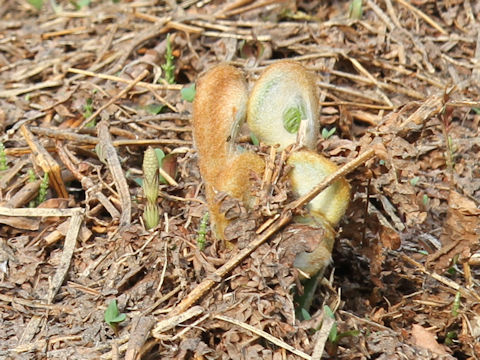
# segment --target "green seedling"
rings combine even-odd
[[[174,84],[175,82],[175,74],[174,76],[175,69],[174,58],[170,40],[170,34],[168,34],[167,37],[167,41],[165,57],[165,64],[161,66],[164,72],[164,78],[167,82],[169,84]]]
[[[8,169],[6,155],[4,144],[1,141],[0,144],[0,171],[3,171]]]
[[[259,141],[258,137],[252,132],[250,134],[251,140],[253,145],[258,146],[260,142]]]
[[[202,218],[200,222],[198,231],[197,240],[197,245],[201,252],[205,249],[206,239],[207,228],[208,222],[209,214],[207,211]]]
[[[34,172],[33,169],[30,168],[28,171],[28,182],[32,182],[36,181],[36,177]]]
[[[349,18],[355,20],[359,20],[362,18],[363,10],[362,0],[352,0],[349,7]]]
[[[472,109],[476,114],[480,115],[480,108],[478,107],[473,107]]]
[[[452,264],[446,271],[449,275],[454,276],[456,273],[457,275],[457,266],[459,259],[459,254],[457,254],[452,258],[451,263]]]
[[[159,114],[163,109],[164,107],[164,105],[156,103],[151,103],[153,104],[146,105],[144,108],[144,110],[150,114],[155,115]]]
[[[448,331],[445,337],[445,345],[450,346],[454,344],[454,340],[458,338],[458,335],[456,331]]]
[[[459,291],[457,291],[455,295],[454,301],[452,306],[452,310],[451,312],[454,317],[458,316],[461,302],[461,295]]]
[[[333,343],[335,343],[338,338],[338,330],[336,320],[333,324],[329,334],[329,341]],[[328,305],[324,305],[324,315],[335,320],[335,317],[333,312]]]
[[[327,128],[323,128],[321,134],[323,139],[328,139],[336,132],[336,128],[333,128],[329,130]]]
[[[47,172],[45,172],[42,181],[40,185],[39,192],[36,200],[36,204],[37,206],[42,203],[46,200],[46,197],[49,186],[49,177]]]
[[[81,10],[89,6],[91,2],[91,0],[82,0],[74,1],[70,0],[70,3],[75,6],[76,10]]]
[[[91,98],[87,98],[84,106],[83,107],[83,115],[84,119],[86,119],[90,118],[94,111],[93,106],[93,99]],[[92,120],[88,122],[85,126],[85,127],[90,128],[94,128],[96,125],[96,121],[97,120],[93,119]]]
[[[195,84],[192,84],[192,85],[185,87],[184,86],[181,90],[181,95],[182,99],[188,102],[193,102],[196,92]]]
[[[33,208],[37,206],[46,200],[46,196],[49,186],[49,180],[48,173],[45,173],[39,188],[39,190],[38,194],[36,198],[31,200],[28,205],[29,208]],[[37,179],[33,169],[29,169],[28,172],[28,182],[33,182],[37,181]]]
[[[295,295],[295,303],[297,304],[295,312],[297,319],[302,320],[309,320],[311,317],[309,311],[315,297],[316,290],[319,282],[323,276],[323,272],[320,272],[310,278],[303,281],[303,294],[299,295]]]
[[[413,186],[416,186],[419,181],[420,178],[418,177],[419,176],[415,177],[410,180],[410,184]]]
[[[424,206],[427,207],[429,203],[430,200],[427,194],[424,194],[422,200]]]
[[[126,314],[120,312],[117,305],[117,300],[112,300],[105,311],[104,316],[105,321],[114,331],[117,335],[118,329],[118,324],[122,322],[126,319]]]
[[[42,9],[43,5],[43,0],[27,0],[29,4],[33,6],[37,11],[40,11]]]
[[[361,333],[360,332],[359,330],[352,330],[344,332],[339,333],[336,321],[335,321],[330,331],[328,340],[329,339],[330,343],[336,347],[341,339],[351,336],[357,336]],[[324,305],[324,312],[325,316],[335,319],[334,313],[333,312],[328,305]]]
[[[300,310],[302,318],[302,319],[306,321],[311,320],[311,316],[309,312],[306,309],[302,308]]]
[[[86,101],[85,105],[83,107],[83,117],[86,119],[90,117],[93,113],[93,99],[91,98],[87,98]]]

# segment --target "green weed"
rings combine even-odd
[[[170,40],[170,34],[168,34],[167,37],[167,41],[165,57],[165,64],[161,66],[164,72],[164,78],[167,82],[169,84],[174,84],[175,82],[175,69],[174,58]]]
[[[117,300],[112,300],[105,311],[104,316],[105,322],[113,329],[116,334],[118,330],[118,324],[122,322],[126,319],[126,314],[120,313],[120,312],[117,305]]]

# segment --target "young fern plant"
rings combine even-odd
[[[251,192],[251,175],[256,174],[260,179],[266,165],[263,158],[251,151],[238,151],[236,141],[240,128],[247,122],[253,138],[264,144],[272,146],[279,145],[278,149],[282,150],[295,143],[296,148],[286,161],[292,168],[289,174],[293,192],[297,197],[304,195],[337,169],[334,163],[313,151],[319,135],[318,110],[318,99],[314,76],[301,65],[292,61],[280,61],[267,68],[257,81],[249,96],[245,79],[239,70],[229,65],[218,65],[206,73],[198,82],[194,103],[193,122],[193,132],[199,158],[200,171],[205,182],[206,194],[211,220],[215,234],[220,239],[224,239],[224,231],[230,221],[221,210],[215,194],[223,192],[240,201],[247,210],[253,207],[255,197]],[[320,194],[309,203],[307,215],[294,219],[299,223],[317,231],[322,240],[313,252],[298,252],[293,265],[309,278],[324,270],[330,261],[335,234],[334,228],[342,217],[349,202],[350,188],[346,179],[340,179]]]

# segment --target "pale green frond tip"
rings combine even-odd
[[[300,124],[302,120],[302,112],[300,108],[296,107],[291,107],[286,110],[283,114],[283,125],[286,130],[290,133],[294,134],[297,133],[300,127]]]

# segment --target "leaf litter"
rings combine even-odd
[[[80,8],[64,0],[54,8],[46,0],[39,12],[26,1],[0,4],[2,46],[0,50],[0,125],[8,169],[1,172],[0,263],[0,358],[136,359],[176,358],[239,359],[319,358],[318,351],[344,359],[447,359],[480,358],[478,310],[480,214],[479,124],[480,120],[478,25],[480,4],[468,1],[366,1],[359,21],[348,17],[350,2],[270,1],[92,2]],[[205,235],[205,248],[201,252],[197,243],[199,225],[207,209],[190,127],[191,105],[184,89],[191,89],[199,75],[220,61],[229,61],[244,70],[251,84],[266,65],[283,58],[295,59],[317,74],[322,108],[321,128],[337,130],[326,139],[319,139],[318,150],[341,166],[356,157],[374,142],[382,142],[387,152],[383,159],[374,158],[347,176],[352,186],[352,200],[337,237],[332,264],[318,288],[306,321],[296,320],[294,289],[303,290],[288,247],[313,245],[288,243],[289,228],[261,246],[225,276],[213,276],[214,272],[249,244],[259,223],[282,210],[290,198],[288,183],[279,176],[270,199],[250,215],[226,198],[225,204],[237,218],[227,245],[217,242],[209,230]],[[161,224],[150,233],[142,225],[144,197],[139,184],[143,151],[151,145],[174,157],[166,170],[175,180],[160,185]],[[214,287],[178,316],[172,310],[206,279],[214,280]],[[334,340],[321,334],[324,304],[334,311],[337,333],[360,332]],[[51,180],[47,205],[23,211],[36,196],[45,172]],[[116,333],[105,323],[104,312],[114,299],[126,319],[118,324]],[[167,83],[165,54],[169,46],[174,60],[174,84]],[[66,242],[73,215],[82,221],[77,234]],[[68,208],[80,209],[74,214],[58,212]],[[30,182],[28,170],[36,177]]]

